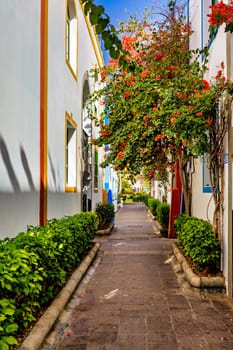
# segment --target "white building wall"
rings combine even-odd
[[[49,71],[48,94],[48,117],[49,171],[49,175],[48,179],[49,183],[48,217],[61,217],[65,215],[70,215],[81,211],[82,191],[81,184],[82,178],[82,167],[81,163],[82,151],[81,145],[82,129],[82,102],[84,78],[87,72],[97,66],[101,60],[100,54],[93,48],[93,44],[97,47],[98,44],[95,37],[93,29],[88,27],[79,1],[76,2],[77,17],[78,25],[78,46],[77,69],[77,81],[73,76],[65,60],[65,23],[66,1],[49,0]],[[65,112],[72,116],[77,125],[77,192],[71,193],[65,193]],[[96,194],[92,189],[92,209],[94,209],[96,203],[102,201],[102,169],[99,170],[99,190]],[[90,77],[89,82],[90,90],[93,91],[94,85]],[[101,153],[98,158],[101,159]],[[90,189],[94,188],[91,185]]]
[[[0,68],[0,157],[0,238],[15,235],[16,226],[18,231],[24,230],[27,224],[38,224],[39,197],[38,195],[39,183],[39,101],[39,68],[40,48],[39,44],[40,22],[40,2],[31,1],[25,0],[19,1],[0,1],[0,32],[2,33],[0,41],[1,45]]]
[[[232,35],[224,33],[224,26],[221,26],[218,30],[217,34],[213,40],[208,42],[209,35],[208,30],[208,19],[206,14],[210,12],[209,5],[211,5],[211,0],[190,0],[189,3],[190,18],[191,24],[195,32],[190,41],[190,48],[194,49],[198,47],[203,47],[207,43],[209,47],[208,68],[205,78],[209,81],[213,81],[216,74],[219,69],[222,61],[225,65],[224,76],[229,79],[232,79],[233,61],[231,58],[231,47],[233,47],[233,40]],[[225,185],[223,215],[223,224],[222,231],[223,233],[221,245],[222,249],[222,267],[223,273],[226,278],[227,295],[232,295],[232,219],[229,220],[229,215],[232,216],[232,193],[231,180],[229,176],[232,176],[228,163],[230,158],[228,157],[229,151],[227,143],[224,153],[225,164],[224,165]],[[195,163],[195,173],[193,177],[193,196],[192,201],[193,215],[204,219],[212,221],[214,208],[214,204],[211,194],[203,193],[202,159],[198,159]],[[226,141],[228,137],[226,134]]]
[[[22,0],[0,1],[0,24],[1,34],[0,81],[0,116],[1,120],[0,135],[0,239],[9,236],[15,236],[18,232],[26,230],[27,225],[38,225],[39,221],[40,177],[40,1]],[[48,199],[47,203],[48,219],[76,213],[81,210],[81,140],[82,124],[81,120],[82,102],[83,78],[87,71],[102,63],[102,59],[92,27],[88,29],[79,0],[76,4],[78,23],[78,53],[77,80],[75,80],[66,62],[65,51],[66,9],[67,0],[48,0],[48,108],[47,113],[48,123],[47,127],[48,137]],[[65,120],[66,112],[71,115],[77,126],[77,192],[71,193],[65,192]],[[95,202],[102,200],[102,183],[101,168],[99,183],[100,190],[95,195]]]

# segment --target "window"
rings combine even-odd
[[[75,5],[74,0],[67,0],[67,4],[66,23],[66,61],[71,72],[75,79],[77,79],[77,18],[76,9]]]
[[[201,47],[202,49],[206,46],[210,45],[210,39],[209,26],[207,14],[208,14],[210,10],[209,6],[213,3],[209,0],[207,1],[205,0],[201,0]]]
[[[65,190],[68,192],[75,192],[76,190],[77,174],[77,129],[76,131],[77,126],[75,122],[70,115],[66,114],[66,127],[65,148]]]
[[[98,148],[99,147],[95,146],[94,151],[94,191],[97,192],[98,190]]]
[[[209,193],[213,190],[211,188],[210,175],[210,170],[208,166],[208,160],[206,156],[204,156],[202,162],[202,169],[203,187],[203,192],[205,193]],[[219,125],[220,121],[220,101],[218,101],[216,105],[216,120],[214,121],[216,124],[216,126]]]
[[[211,188],[210,178],[210,174],[208,166],[207,160],[204,156],[202,162],[202,171],[203,187],[203,193],[211,193],[212,189]]]

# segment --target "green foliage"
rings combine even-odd
[[[81,0],[81,2],[84,6],[84,12],[86,16],[89,16],[90,23],[95,29],[97,34],[101,35],[104,45],[105,50],[108,50],[112,58],[117,59],[121,55],[121,61],[124,65],[126,62],[122,54],[124,54],[124,51],[122,47],[121,41],[118,36],[115,28],[110,22],[110,17],[106,14],[103,6],[99,5],[95,5],[94,0]]]
[[[15,302],[13,299],[9,299],[3,298],[1,299],[0,300],[0,349],[2,350],[6,350],[10,349],[11,345],[15,345],[18,343],[17,342],[16,338],[11,335],[15,334],[18,329],[18,324],[16,323],[15,316],[16,311]]]
[[[227,118],[231,115],[225,112],[216,117],[216,108],[223,93],[227,91],[232,92],[232,83],[224,77],[224,64],[219,62],[219,71],[215,77],[209,77],[210,81],[205,80],[208,67],[208,48],[189,50],[189,40],[192,30],[186,19],[183,7],[174,6],[170,1],[168,11],[159,19],[152,14],[142,20],[134,18],[122,24],[121,33],[123,50],[129,51],[126,56],[126,66],[122,67],[120,59],[111,61],[109,65],[100,69],[101,80],[104,87],[93,93],[90,97],[90,114],[100,128],[100,136],[95,140],[95,144],[101,146],[106,144],[110,145],[110,150],[102,165],[106,166],[110,164],[117,170],[122,171],[126,169],[134,175],[143,173],[146,168],[149,179],[160,181],[165,186],[171,172],[175,170],[176,161],[179,160],[181,176],[183,180],[184,201],[186,214],[191,212],[191,183],[190,160],[206,154],[210,160],[209,168],[216,176],[210,174],[210,178],[220,179],[221,174],[217,174],[221,168],[219,154],[222,154],[223,142],[226,131]],[[97,118],[92,113],[92,105],[100,100],[107,105],[101,117]],[[216,180],[212,187],[213,194],[222,192]],[[219,194],[216,200],[216,209],[221,207]],[[105,124],[106,110],[109,123]],[[135,69],[131,69],[133,63]]]
[[[113,204],[109,203],[103,203],[99,202],[96,206],[95,211],[98,216],[99,220],[99,223],[98,228],[101,229],[103,228],[112,221],[115,215],[115,209]]]
[[[163,228],[168,229],[169,220],[170,206],[168,203],[159,203],[157,206],[156,211],[156,215],[157,219],[162,226]]]
[[[17,331],[28,327],[34,321],[39,310],[45,307],[49,304],[64,285],[69,274],[77,267],[85,253],[93,246],[93,239],[98,226],[98,218],[96,213],[80,213],[73,216],[68,216],[61,219],[54,219],[50,221],[43,227],[38,226],[34,227],[30,226],[26,232],[19,233],[16,237],[7,239],[0,241],[0,345],[0,349],[8,349],[6,344],[13,344],[14,338]]]
[[[143,202],[147,205],[148,205],[148,201],[149,197],[147,193],[143,192],[137,192],[133,197],[132,195],[133,202]]]
[[[153,216],[156,216],[157,214],[157,208],[160,203],[160,200],[155,198],[148,198],[148,207]]]
[[[182,249],[185,256],[187,256],[191,258],[197,269],[201,271],[207,269],[211,272],[216,268],[219,262],[220,256],[220,244],[218,239],[214,238],[214,234],[211,225],[205,220],[194,217],[190,217],[185,215],[181,215],[176,219],[174,224],[177,232],[178,242]]]

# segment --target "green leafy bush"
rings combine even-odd
[[[94,213],[90,212],[88,213],[80,213],[73,216],[68,216],[61,219],[54,219],[50,221],[44,226],[28,227],[27,232],[19,233],[15,238],[8,238],[0,241],[0,341],[0,349],[8,349],[10,345],[14,345],[16,332],[28,327],[35,320],[39,310],[47,307],[64,285],[68,277],[78,265],[86,252],[93,246],[93,239],[98,226],[98,216]]]
[[[210,272],[215,272],[218,268],[220,257],[220,244],[218,239],[214,238],[214,234],[211,225],[205,220],[194,217],[189,217],[185,215],[181,215],[176,219],[174,224],[177,232],[178,243],[182,249],[185,256],[190,257],[198,270],[202,271],[206,270]]]
[[[3,298],[4,299],[0,299],[0,349],[5,350],[9,350],[12,345],[16,345],[17,343],[16,338],[11,334],[15,334],[18,329],[18,325],[15,320],[15,315],[16,311],[15,302],[13,299],[9,299]]]
[[[170,206],[168,203],[159,203],[156,209],[156,213],[157,219],[159,222],[163,227],[163,228],[168,229],[169,220]]]
[[[99,220],[99,223],[98,228],[101,229],[103,228],[112,221],[115,215],[115,208],[113,204],[107,203],[103,203],[99,202],[96,206],[95,211],[98,216]]]
[[[144,202],[147,206],[148,204],[148,199],[149,197],[147,193],[143,192],[137,192],[132,198],[134,203],[135,202]]]
[[[148,198],[148,207],[153,216],[156,216],[157,214],[157,208],[160,203],[160,200],[155,198]]]

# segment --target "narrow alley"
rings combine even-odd
[[[114,229],[110,236],[97,237],[96,241],[101,243],[100,251],[88,273],[90,279],[85,283],[85,278],[74,294],[73,298],[67,306],[60,318],[55,329],[48,337],[43,346],[43,350],[151,350],[155,349],[174,350],[200,350],[233,349],[233,306],[225,296],[213,294],[207,296],[191,290],[186,291],[178,281],[171,262],[171,248],[172,240],[160,237],[155,232],[155,222],[149,217],[145,205],[125,205],[117,212]]]

